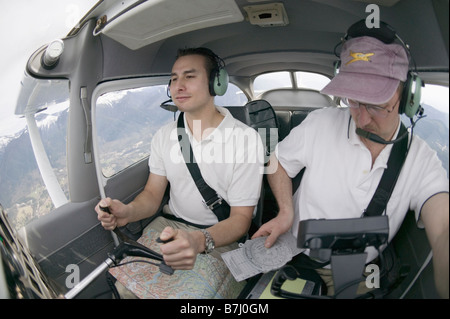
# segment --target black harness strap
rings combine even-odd
[[[389,158],[387,163],[387,167],[384,172],[376,191],[363,216],[378,216],[382,214],[386,207],[396,183],[406,157],[408,150],[408,139],[407,136],[400,141],[394,144]],[[405,126],[401,122],[400,130],[398,135],[400,136],[406,132]]]
[[[193,178],[194,181],[204,200],[205,205],[217,216],[219,222],[229,217],[230,213],[230,207],[226,201],[222,197],[217,194],[217,192],[208,185],[203,178],[195,159],[190,142],[185,130],[184,119],[184,113],[180,113],[177,123],[178,133],[178,138],[182,154],[188,169]]]
[[[175,221],[188,225],[193,226],[200,229],[205,229],[210,227],[214,225],[202,225],[193,223],[186,220],[182,218],[177,217],[174,215],[169,214],[165,213],[162,213],[161,216],[165,218],[170,220]]]

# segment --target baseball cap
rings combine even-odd
[[[362,36],[347,40],[343,45],[340,56],[341,60],[341,64],[339,72],[321,92],[327,94],[339,97],[344,97],[362,102],[378,105],[383,104],[390,100],[394,94],[400,82],[406,81],[409,66],[409,62],[407,54],[403,46],[395,43],[386,44],[376,38],[367,36]]]

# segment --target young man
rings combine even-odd
[[[371,200],[385,169],[393,144],[384,144],[379,141],[393,141],[402,137],[399,133],[400,123],[399,107],[402,102],[403,83],[407,78],[409,60],[404,47],[394,43],[386,44],[374,37],[362,36],[349,39],[343,45],[341,53],[341,68],[338,74],[321,92],[343,98],[347,103],[349,108],[329,108],[313,112],[281,142],[277,146],[275,154],[270,160],[279,162],[277,173],[268,175],[268,180],[279,205],[279,215],[265,224],[253,236],[268,236],[265,246],[270,247],[282,233],[290,230],[297,237],[299,221],[309,219],[360,218]],[[396,234],[408,210],[415,210],[418,225],[424,225],[433,251],[433,261],[436,285],[441,296],[448,298],[449,248],[449,202],[447,174],[436,155],[422,139],[408,134],[409,151],[393,192],[385,211],[389,218],[389,241]],[[306,168],[299,189],[292,198],[292,180],[302,168]],[[369,254],[367,263],[377,256],[374,249]],[[374,135],[379,137],[371,139]]]
[[[221,59],[208,49],[202,48],[180,50],[173,66],[169,86],[172,99],[184,116],[184,123],[194,155],[204,180],[212,188],[230,205],[229,217],[220,222],[212,211],[206,207],[181,154],[178,138],[176,121],[161,128],[152,139],[151,154],[149,160],[150,174],[144,190],[130,203],[126,205],[117,200],[107,198],[102,200],[96,208],[98,218],[107,230],[154,215],[160,206],[166,188],[170,183],[170,201],[164,208],[165,213],[176,217],[179,221],[158,217],[144,230],[143,237],[152,237],[151,241],[145,243],[155,246],[153,239],[157,236],[168,243],[156,245],[163,255],[166,264],[177,270],[205,271],[204,265],[197,265],[200,253],[207,252],[208,256],[201,255],[201,263],[206,258],[216,258],[211,263],[223,273],[230,274],[220,257],[220,253],[237,247],[236,242],[246,234],[251,222],[255,206],[258,202],[262,180],[263,164],[263,149],[261,140],[257,132],[232,117],[227,109],[215,106],[213,84],[223,67]],[[182,276],[193,277],[189,272],[178,271],[172,276],[166,276],[159,285],[152,284],[140,297],[159,298],[176,298],[180,288],[177,282],[184,280]],[[197,298],[214,296],[231,298],[235,297],[237,289],[209,295],[204,294],[203,286],[196,296],[196,287],[190,292]],[[111,216],[99,209],[99,205],[109,207]],[[154,269],[149,274],[148,282],[153,280],[158,271]],[[203,273],[203,279],[211,280],[206,277],[215,275]],[[124,283],[129,288],[134,284]],[[132,268],[123,271],[133,272]],[[231,278],[229,285],[233,285]]]

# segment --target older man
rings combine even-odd
[[[254,236],[267,236],[266,246],[271,247],[281,233],[291,230],[296,237],[300,220],[324,218],[328,219],[360,217],[370,202],[387,164],[393,145],[403,139],[408,138],[408,153],[394,190],[385,210],[389,218],[390,240],[396,234],[408,210],[414,210],[418,224],[424,226],[433,251],[433,262],[437,287],[441,296],[448,298],[449,248],[449,202],[447,174],[435,152],[420,138],[407,133],[399,133],[401,124],[400,113],[405,112],[407,95],[403,93],[409,70],[409,57],[403,45],[383,42],[372,36],[363,35],[346,40],[343,45],[340,56],[341,67],[339,72],[322,92],[342,98],[349,108],[329,108],[313,112],[278,145],[271,161],[279,161],[277,173],[268,175],[269,182],[280,208],[278,216],[262,226]],[[306,168],[300,187],[292,198],[292,180],[302,168]],[[375,258],[377,253],[373,250],[369,254],[367,262]]]

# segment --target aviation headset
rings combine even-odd
[[[387,44],[393,43],[397,39],[401,44],[407,53],[410,64],[413,62],[414,66],[413,70],[408,70],[407,78],[404,84],[399,107],[399,114],[404,114],[411,119],[417,114],[424,111],[423,110],[420,104],[421,96],[421,89],[424,85],[424,83],[418,75],[415,63],[410,52],[409,47],[400,37],[391,26],[384,22],[380,21],[380,28],[367,28],[365,19],[363,19],[350,26],[341,42],[336,45],[334,50],[336,56],[340,57],[336,52],[337,47],[350,38],[354,38],[364,36],[368,36],[373,37]],[[339,59],[335,64],[335,75],[338,73],[341,62]]]
[[[228,86],[229,81],[229,77],[227,72],[225,69],[225,64],[224,60],[217,55],[211,50],[203,47],[198,47],[200,48],[183,49],[179,51],[178,57],[197,54],[206,57],[210,61],[212,61],[214,66],[210,73],[209,78],[209,82],[208,86],[210,95],[213,96],[221,96],[225,94]],[[171,81],[168,82],[167,94],[170,98],[170,87]]]

